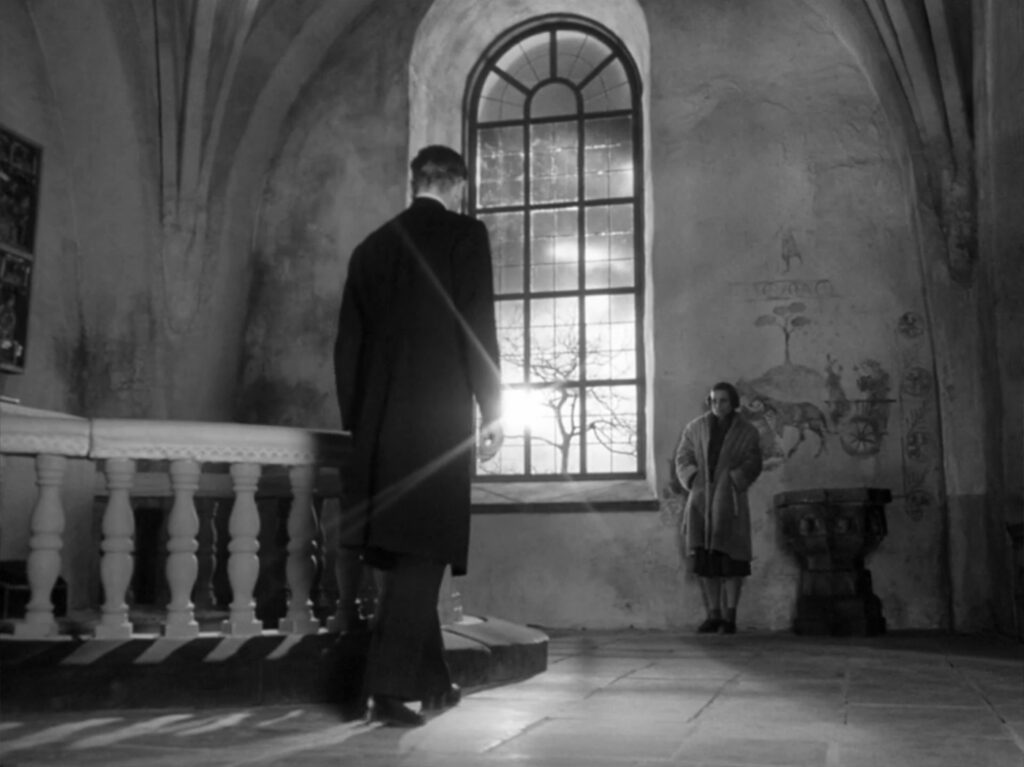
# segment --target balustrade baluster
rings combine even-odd
[[[197,557],[198,565],[196,585],[193,591],[193,599],[197,611],[201,614],[205,611],[210,612],[216,610],[217,606],[214,584],[217,562],[217,542],[216,517],[220,510],[220,501],[206,499],[197,503],[197,513],[199,520],[199,531],[197,535]]]
[[[198,565],[196,554],[198,544],[196,539],[199,525],[194,502],[194,494],[198,488],[201,468],[198,462],[189,459],[171,461],[170,474],[174,500],[168,520],[168,533],[166,575],[171,596],[163,632],[167,637],[186,638],[198,636],[199,628],[194,616],[194,606],[191,600],[191,593],[197,577]]]
[[[68,459],[62,456],[41,454],[36,457],[36,480],[39,492],[31,517],[27,574],[30,596],[25,619],[15,624],[15,636],[30,638],[40,638],[58,634],[58,626],[54,616],[52,594],[61,566],[62,535],[65,527],[65,516],[60,494]]]
[[[230,542],[228,548],[230,553],[227,565],[228,578],[232,587],[233,600],[230,606],[230,617],[221,624],[223,632],[235,636],[248,636],[258,634],[262,631],[262,622],[255,618],[255,604],[253,593],[259,573],[258,542],[260,523],[255,497],[261,467],[257,464],[237,463],[230,467],[235,497],[229,521]]]
[[[317,522],[312,503],[314,471],[312,466],[293,466],[289,472],[292,495],[292,502],[288,519],[288,555],[286,573],[289,596],[287,616],[280,622],[279,630],[285,633],[298,634],[317,633],[321,622],[314,617],[310,595],[316,568],[316,549],[315,538],[317,530]]]
[[[129,494],[133,484],[136,467],[134,459],[114,458],[105,461],[105,470],[109,495],[102,523],[103,540],[101,544],[102,556],[100,572],[105,598],[100,621],[95,630],[95,637],[105,639],[129,638],[133,630],[125,597],[130,584],[134,566],[134,520]]]

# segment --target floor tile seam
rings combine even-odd
[[[607,684],[601,687],[598,687],[592,690],[585,695],[582,700],[586,700],[614,685],[618,682],[629,677],[639,669],[632,669],[632,670],[625,672],[614,678]],[[653,664],[649,664],[642,668],[648,668]],[[616,694],[614,691],[607,694]]]
[[[985,711],[992,710],[988,706],[977,704],[973,705],[911,702],[883,701],[878,702],[850,700],[846,703],[850,707],[870,709],[906,709],[929,710],[976,711]]]
[[[501,740],[497,743],[483,750],[479,755],[484,756],[492,753],[506,744],[511,743],[523,737],[533,730],[537,729],[547,722],[553,721],[552,717],[548,716],[544,716],[534,721],[530,722],[510,736]]]
[[[974,689],[975,693],[979,696],[986,706],[999,721],[1001,727],[1004,731],[1013,741],[1019,750],[1024,754],[1024,733],[1020,733],[1011,725],[994,704],[982,688],[959,667],[954,666],[968,685]]]
[[[850,654],[850,658],[859,658],[865,662],[874,662],[893,663],[905,660],[909,658],[921,660],[926,665],[956,665],[963,662],[979,662],[1003,665],[1020,665],[1022,658],[1010,658],[994,657],[980,653],[967,655],[944,652],[931,652],[924,650],[892,647],[888,648],[879,647],[864,653]]]
[[[740,673],[735,676],[723,682],[714,692],[705,704],[704,704],[690,717],[683,724],[688,725],[697,721],[703,713],[711,707],[718,699],[729,685],[737,683]]]

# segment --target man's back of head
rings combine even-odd
[[[460,154],[449,147],[441,145],[432,145],[422,148],[411,163],[413,192],[416,194],[427,190],[446,191],[459,182],[465,181],[468,177],[468,170],[464,160]]]

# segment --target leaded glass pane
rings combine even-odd
[[[492,71],[487,77],[480,96],[478,111],[478,121],[487,122],[503,120],[520,119],[524,116],[524,110],[526,95],[523,91],[515,87],[504,78]]]
[[[530,381],[551,383],[578,380],[580,376],[580,351],[579,302],[577,297],[532,299],[530,303],[531,310],[530,325],[528,334],[529,346],[528,372]]]
[[[608,206],[595,206],[586,208],[585,257],[585,280],[587,289],[634,287],[635,283],[634,216],[633,204],[620,204]]]
[[[617,59],[600,71],[598,75],[583,88],[584,111],[588,113],[600,112],[631,108],[631,91],[625,68],[621,61]]]
[[[610,49],[601,41],[585,33],[573,30],[558,30],[557,35],[557,65],[559,77],[568,79],[577,85],[611,54]]]
[[[587,471],[593,473],[636,472],[640,471],[638,444],[638,398],[636,385],[594,386],[588,389],[586,402],[588,423],[587,442]]]
[[[535,119],[540,118],[575,115],[579,110],[579,106],[575,92],[563,83],[554,82],[543,86],[534,95],[530,104],[530,116]]]
[[[575,209],[567,210],[539,210],[531,214],[531,243],[530,288],[531,292],[541,292],[561,290],[576,290],[579,286],[579,256],[578,217]]]
[[[585,195],[588,200],[607,198],[631,197],[634,193],[632,123],[631,115],[611,118],[586,120],[584,130],[584,165]]]
[[[521,383],[525,381],[525,329],[524,304],[522,300],[500,300],[495,303],[497,335],[501,357],[501,368],[503,383]]]
[[[532,125],[530,129],[530,196],[533,203],[543,203],[573,201],[578,199],[578,129],[576,121]]]
[[[490,238],[494,276],[494,287],[496,295],[524,293],[524,216],[520,211],[508,213],[484,213],[479,215],[479,219],[487,226]]]
[[[588,295],[585,300],[586,334],[586,374],[588,380],[632,379],[636,376],[636,349],[635,298],[632,294]]]
[[[491,128],[479,128],[477,132],[477,194],[479,207],[524,203],[524,193],[523,126],[508,126]]]
[[[551,76],[550,33],[544,32],[528,38],[512,46],[499,60],[497,66],[529,89]]]
[[[551,387],[541,391],[543,404],[530,432],[531,464],[532,473],[541,475],[578,473],[580,469],[580,390],[575,387]]]

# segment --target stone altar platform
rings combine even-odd
[[[368,635],[365,630],[339,634],[323,632],[305,636],[291,636],[268,630],[259,636],[239,638],[204,632],[196,639],[172,639],[140,634],[126,640],[101,640],[68,636],[45,640],[26,640],[0,636],[0,703],[5,716],[19,712],[122,708],[253,706],[294,703],[320,703],[344,708],[357,707]],[[454,681],[466,688],[488,686],[524,679],[546,670],[548,638],[542,631],[492,617],[472,617],[443,627],[446,655]]]

